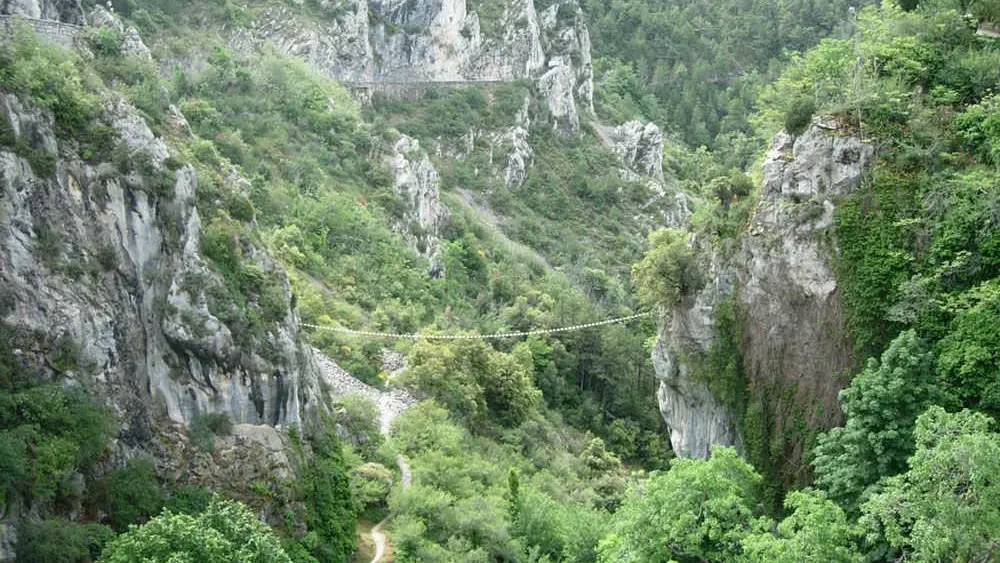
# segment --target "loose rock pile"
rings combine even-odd
[[[314,348],[313,352],[322,377],[327,382],[334,397],[355,393],[361,394],[371,399],[377,406],[379,410],[379,418],[380,432],[385,435],[389,433],[392,420],[406,410],[417,401],[408,391],[401,389],[395,389],[383,391],[375,388],[357,379],[321,352]]]

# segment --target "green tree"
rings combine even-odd
[[[333,436],[323,434],[313,438],[314,456],[305,470],[302,481],[303,493],[301,497],[307,506],[306,523],[310,533],[317,541],[310,540],[313,555],[322,563],[340,563],[346,560],[355,549],[356,541],[355,530],[357,519],[356,509],[352,496],[351,486],[340,442]]]
[[[958,400],[961,404],[986,411],[995,416],[1000,414],[1000,359],[997,355],[997,350],[1000,345],[1000,323],[996,322],[1000,314],[1000,280],[991,280],[964,293],[960,298],[968,304],[952,320],[947,335],[937,344],[940,351],[939,372],[947,394]]]
[[[102,561],[110,563],[157,563],[192,562],[219,563],[237,561],[252,563],[291,562],[278,540],[267,526],[259,521],[247,507],[238,502],[215,497],[203,513],[196,516],[172,513],[168,509],[142,526],[134,526],[110,542],[103,551]]]
[[[741,542],[748,533],[753,510],[757,503],[757,487],[761,478],[732,448],[715,446],[709,460],[681,459],[674,461],[670,470],[633,485],[615,516],[609,533],[599,544],[600,561],[617,563],[659,561],[719,561],[736,559],[742,551]]]
[[[22,563],[80,563],[92,561],[99,556],[103,545],[115,535],[110,528],[97,524],[83,524],[63,519],[48,519],[38,522],[24,521],[18,531],[17,541],[16,560]]]
[[[995,561],[1000,553],[1000,434],[990,431],[994,423],[988,416],[966,410],[950,414],[935,405],[918,418],[916,426],[916,451],[911,458],[909,472],[888,479],[885,488],[863,505],[859,524],[872,544],[885,542],[910,561]]]
[[[862,561],[862,557],[853,547],[852,527],[841,508],[817,491],[793,491],[785,499],[784,505],[788,514],[772,532],[773,522],[768,518],[763,518],[757,523],[760,530],[743,538],[744,559],[749,562],[770,563],[797,563],[805,561],[822,561],[834,563],[850,563]]]
[[[485,415],[486,406],[480,374],[488,370],[489,358],[488,347],[481,341],[462,341],[455,343],[438,344],[427,341],[419,341],[413,348],[408,356],[407,369],[398,377],[401,384],[414,386],[443,404],[452,412],[469,421],[478,420]]]
[[[816,471],[816,484],[850,512],[855,512],[870,488],[883,478],[906,471],[906,461],[914,449],[913,430],[916,419],[937,396],[933,355],[911,329],[897,337],[882,356],[881,363],[871,358],[867,366],[840,395],[841,405],[846,417],[845,424],[820,436],[814,452],[813,464]]]
[[[665,228],[650,232],[648,239],[648,249],[645,257],[632,268],[633,282],[637,299],[646,307],[663,307],[670,308],[680,303],[681,299],[698,291],[704,283],[699,274],[694,253],[687,241],[687,233],[673,229]]]
[[[340,410],[338,418],[348,433],[348,439],[350,444],[359,450],[366,459],[372,459],[382,441],[379,425],[379,413],[377,405],[368,397],[360,393],[351,393],[338,398],[336,403]]]
[[[119,532],[126,530],[131,524],[142,524],[161,510],[165,501],[162,490],[157,480],[155,467],[150,460],[139,458],[129,461],[126,467],[112,473],[101,485],[105,503],[112,528]]]
[[[816,104],[812,98],[799,98],[790,105],[786,113],[784,129],[791,135],[798,135],[805,131],[809,124],[816,110]]]

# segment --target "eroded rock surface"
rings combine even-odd
[[[836,199],[856,189],[873,154],[872,146],[842,131],[834,121],[818,120],[798,138],[780,132],[773,140],[764,164],[760,200],[745,234],[731,244],[704,253],[708,284],[682,306],[667,314],[652,358],[661,382],[658,396],[663,417],[670,429],[672,444],[679,455],[705,457],[711,444],[742,445],[727,406],[709,392],[706,384],[691,375],[714,376],[705,373],[704,358],[718,337],[715,317],[719,303],[733,298],[742,328],[739,346],[747,379],[758,398],[767,396],[759,406],[774,413],[770,432],[785,449],[779,454],[796,460],[803,454],[801,441],[792,439],[796,419],[813,429],[837,423],[837,395],[843,383],[837,375],[850,369],[854,362],[837,291],[837,281],[830,264],[836,250],[833,217]]]

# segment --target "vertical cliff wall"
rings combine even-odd
[[[745,446],[751,457],[772,459],[774,466],[797,467],[809,434],[838,422],[837,394],[846,382],[842,377],[855,363],[831,265],[836,256],[836,235],[833,218],[837,198],[857,189],[874,149],[833,121],[818,119],[797,138],[782,132],[773,139],[765,160],[759,201],[741,238],[715,247],[696,240],[709,281],[702,290],[665,318],[653,356],[660,382],[660,407],[678,455],[703,457],[712,443]],[[734,378],[734,373],[714,372],[709,356],[727,344],[738,350],[739,386],[745,391],[729,396],[709,393],[709,387],[725,388],[717,378]],[[721,342],[719,321],[722,303],[729,305],[727,337],[734,342]]]

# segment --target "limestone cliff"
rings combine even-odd
[[[744,407],[758,416],[762,435],[754,438],[777,457],[795,462],[803,455],[801,434],[809,429],[823,428],[837,422],[836,396],[844,381],[837,377],[853,367],[852,345],[844,327],[836,277],[830,267],[837,250],[833,216],[837,199],[857,188],[874,151],[871,146],[850,134],[835,122],[818,119],[798,138],[780,132],[773,141],[764,163],[760,199],[743,236],[713,249],[698,241],[709,283],[697,294],[666,316],[653,356],[660,382],[660,409],[671,431],[672,444],[679,455],[703,457],[712,443],[741,445],[735,412],[729,398],[711,396],[706,380],[722,374],[706,372],[705,357],[718,342],[717,312],[719,304],[730,299],[739,325],[737,345],[749,398]]]
[[[396,226],[413,248],[431,261],[431,272],[435,275],[444,275],[444,268],[440,253],[441,238],[449,215],[448,210],[440,200],[439,179],[437,172],[426,153],[421,149],[418,141],[403,134],[395,143],[389,162],[389,167],[393,176],[395,193],[404,203],[405,209],[402,221]]]
[[[71,24],[82,25],[86,22],[85,13],[80,0],[0,0],[0,14],[18,14],[28,18],[42,19],[60,21]]]
[[[575,0],[563,0],[539,13],[532,0],[512,0],[491,22],[483,22],[464,0],[422,0],[414,1],[349,0],[339,3],[321,2],[322,17],[310,17],[306,11],[281,4],[267,9],[246,28],[236,28],[229,39],[235,50],[249,54],[273,45],[283,52],[302,59],[322,72],[349,85],[362,94],[421,92],[431,86],[451,87],[469,83],[487,84],[509,82],[521,79],[537,80],[549,107],[555,128],[571,134],[579,133],[580,113],[593,113],[593,87],[589,35],[579,6]]]
[[[56,137],[52,120],[12,94],[0,97],[0,116],[18,138],[56,157],[54,170],[39,170],[7,147],[0,147],[0,234],[3,238],[0,266],[0,285],[11,298],[2,321],[20,330],[36,332],[41,340],[65,338],[79,345],[78,367],[62,375],[79,384],[102,387],[111,404],[124,418],[124,435],[140,442],[150,436],[152,419],[161,416],[181,423],[202,412],[228,412],[236,423],[284,424],[301,422],[307,409],[319,402],[315,370],[308,348],[299,344],[297,321],[290,309],[290,291],[284,274],[259,252],[249,251],[259,269],[281,286],[286,309],[282,319],[265,332],[264,339],[235,344],[232,330],[211,311],[209,306],[223,282],[200,255],[201,222],[193,201],[196,179],[190,166],[175,167],[169,147],[152,133],[133,108],[119,99],[107,103],[103,120],[112,128],[119,142],[118,155],[146,163],[144,173],[105,161],[84,161],[72,142]],[[36,350],[24,350],[25,361],[44,365]],[[155,178],[170,183],[153,188]]]

